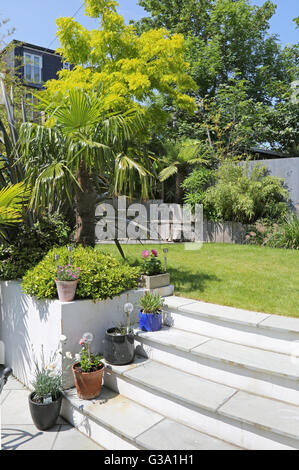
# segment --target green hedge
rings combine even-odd
[[[98,249],[78,247],[71,254],[73,267],[81,267],[80,278],[76,293],[76,298],[81,299],[104,300],[118,295],[127,290],[132,289],[137,287],[140,274],[139,268],[132,267],[127,264],[119,262],[115,258],[108,254],[104,254]],[[57,292],[55,283],[56,271],[57,268],[54,259],[55,254],[60,255],[59,265],[68,265],[69,254],[66,247],[51,250],[39,264],[27,272],[23,279],[22,287],[24,292],[39,299],[50,299],[57,298]]]

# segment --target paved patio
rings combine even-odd
[[[75,429],[61,418],[58,419],[57,424],[54,428],[46,432],[39,431],[32,422],[28,404],[28,397],[29,391],[18,381],[14,377],[10,377],[0,397],[1,409],[1,450],[102,450],[104,449],[95,443]]]

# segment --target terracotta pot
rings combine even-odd
[[[77,286],[78,282],[78,280],[72,281],[61,281],[55,280],[57,288],[59,300],[62,302],[71,302],[74,300]]]
[[[78,397],[84,400],[90,400],[95,398],[99,396],[101,388],[104,369],[104,365],[101,369],[94,372],[85,373],[80,371],[80,363],[75,363],[72,368]]]

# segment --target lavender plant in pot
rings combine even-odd
[[[80,267],[74,268],[70,263],[66,266],[57,266],[57,271],[55,280],[57,288],[59,300],[62,302],[71,302],[74,300],[77,286],[79,281],[80,271]]]
[[[134,340],[134,336],[131,321],[131,315],[134,309],[133,304],[127,302],[124,306],[125,316],[126,314],[126,319],[125,323],[120,325],[113,328],[108,329],[105,334],[104,355],[105,358],[108,363],[116,365],[124,365],[133,362],[135,354]]]
[[[55,426],[60,413],[62,401],[62,381],[61,372],[57,370],[57,352],[52,355],[48,364],[45,364],[43,349],[42,351],[41,359],[41,365],[35,358],[35,376],[32,384],[33,388],[33,392],[28,397],[30,413],[35,426],[40,430],[45,431]]]
[[[152,293],[147,291],[143,297],[140,300],[141,309],[139,313],[139,325],[141,330],[146,331],[159,331],[162,326],[162,311],[164,300],[159,294]]]

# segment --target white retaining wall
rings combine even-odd
[[[93,353],[102,353],[105,334],[106,330],[122,322],[124,313],[123,309],[125,302],[132,302],[135,307],[134,315],[136,320],[139,308],[139,299],[144,293],[144,289],[138,289],[126,292],[115,298],[95,303],[89,300],[76,301],[69,303],[63,303],[57,300],[38,300],[26,295],[22,291],[21,283],[17,281],[0,282],[0,305],[1,309],[0,324],[0,340],[4,342],[5,352],[5,365],[13,368],[13,374],[23,383],[30,387],[35,367],[33,350],[39,358],[43,347],[46,363],[48,361],[52,353],[58,349],[61,334],[67,336],[67,342],[63,347],[63,357],[66,351],[75,353],[80,351],[79,341],[84,332],[91,332],[95,338],[91,348]],[[59,356],[58,367],[62,367],[64,388],[71,388],[74,383],[69,361]],[[160,289],[160,295],[171,295],[173,291],[173,286]]]

